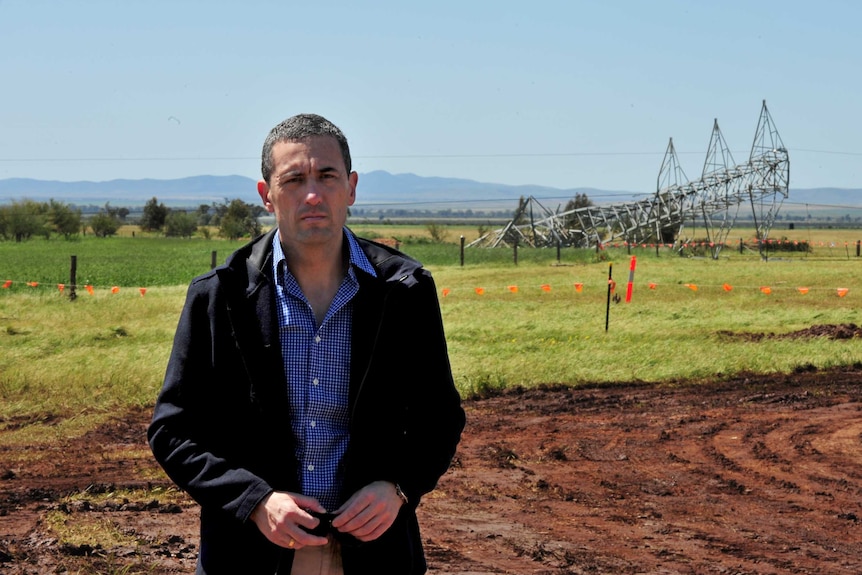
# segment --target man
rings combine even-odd
[[[258,192],[267,210],[275,215],[277,227],[231,255],[226,264],[192,281],[176,333],[173,349],[148,433],[151,449],[170,477],[201,505],[201,539],[197,570],[198,574],[422,574],[426,568],[415,510],[422,496],[433,489],[453,457],[465,420],[452,378],[434,281],[421,264],[392,249],[354,236],[345,226],[349,206],[354,203],[358,174],[352,171],[348,143],[339,129],[321,116],[299,114],[274,127],[264,143]]]

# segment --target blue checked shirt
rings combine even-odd
[[[344,235],[349,247],[349,261],[348,272],[339,288],[321,325],[317,326],[313,310],[287,266],[280,240],[280,233],[276,233],[273,240],[273,262],[276,281],[276,301],[291,413],[290,423],[295,440],[300,482],[303,494],[317,498],[329,512],[340,506],[339,494],[343,479],[343,471],[340,464],[348,446],[348,393],[350,370],[352,315],[351,301],[359,289],[355,267],[376,276],[373,268],[351,232],[345,229]]]

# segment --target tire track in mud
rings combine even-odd
[[[810,386],[781,379],[775,384],[747,381],[690,389],[633,388],[602,390],[550,390],[518,393],[475,403],[471,410],[461,454],[462,464],[444,478],[439,496],[428,501],[422,520],[440,530],[448,523],[451,535],[433,541],[438,549],[463,549],[468,539],[470,570],[447,573],[862,573],[862,440],[862,414],[856,374],[848,384],[834,381]]]

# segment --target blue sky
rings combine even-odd
[[[862,65],[862,3],[849,0],[801,1],[505,1],[438,0],[425,2],[124,1],[0,0],[0,178],[21,177],[67,181],[182,177],[205,174],[259,177],[259,152],[266,132],[283,118],[301,112],[318,112],[338,124],[349,138],[358,172],[381,170],[513,184],[537,184],[563,188],[586,187],[646,193],[655,191],[659,168],[670,136],[689,178],[700,176],[715,117],[737,162],[747,159],[764,99],[791,158],[791,188],[827,187],[862,188]]]

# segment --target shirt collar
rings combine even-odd
[[[364,252],[360,247],[355,235],[349,229],[345,227],[343,232],[347,243],[349,254],[349,264],[351,268],[358,268],[373,277],[377,277],[377,273]],[[273,237],[273,261],[274,269],[278,278],[281,262],[286,261],[286,257],[283,251],[280,239],[280,232],[277,230]]]

